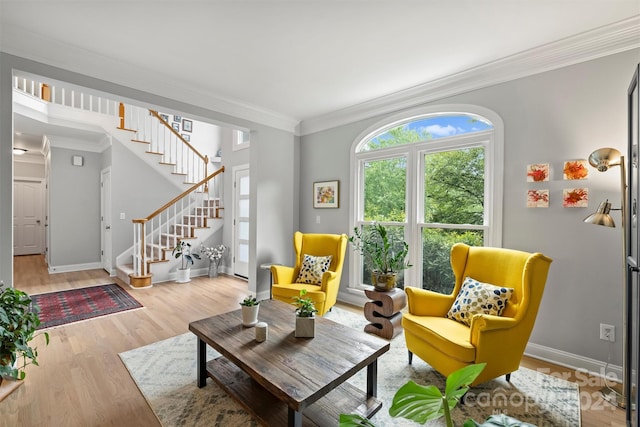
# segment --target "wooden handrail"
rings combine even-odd
[[[150,109],[151,114],[157,118],[162,123],[174,134],[187,146],[197,155],[205,162],[205,166],[208,162],[208,156],[202,154],[194,147],[187,141],[168,123],[161,117],[157,111]]]
[[[212,179],[219,174],[224,172],[225,168],[223,165],[221,168],[194,185],[179,195],[174,198],[145,218],[132,220],[133,223],[144,223],[149,221],[174,204],[178,201],[185,197],[192,192]]]

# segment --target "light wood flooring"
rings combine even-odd
[[[42,255],[14,257],[14,282],[16,287],[30,294],[34,294],[117,282],[133,295],[145,308],[67,325],[49,330],[51,341],[49,347],[44,347],[43,337],[37,337],[40,367],[28,366],[24,384],[0,404],[0,426],[27,426],[31,427],[68,426],[90,427],[94,426],[143,427],[160,425],[119,358],[119,353],[187,332],[189,322],[238,308],[238,302],[248,294],[246,282],[225,276],[213,279],[196,277],[186,284],[166,283],[144,290],[133,290],[101,270],[93,270],[84,272],[48,274]],[[602,402],[597,391],[601,387],[593,380],[587,381],[579,377],[583,405],[582,427],[624,426],[624,412]],[[568,369],[525,357],[522,364],[530,369],[544,368],[559,375],[570,375],[569,380],[576,380],[576,376]],[[358,308],[342,305],[341,307],[361,312]]]

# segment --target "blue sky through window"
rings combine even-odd
[[[449,137],[464,134],[478,132],[494,128],[492,124],[484,119],[474,116],[462,114],[453,114],[451,115],[439,115],[426,117],[397,126],[373,137],[361,148],[366,151],[374,149],[381,148],[381,141],[390,141],[396,139],[391,133],[394,129],[403,128],[406,130],[416,131],[418,135],[427,135],[427,139],[435,139]],[[408,141],[395,141],[400,144],[419,141]]]

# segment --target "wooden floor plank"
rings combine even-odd
[[[100,284],[118,283],[144,305],[144,308],[50,329],[51,343],[45,348],[43,337],[37,338],[40,367],[28,366],[25,383],[0,403],[0,426],[21,426],[38,427],[61,426],[145,426],[154,427],[160,425],[119,358],[119,353],[187,332],[191,321],[237,309],[239,303],[248,293],[247,282],[223,275],[215,279],[197,278],[186,284],[166,283],[142,290],[133,290],[100,270],[66,273],[48,274],[43,256],[20,256],[14,258],[14,278],[16,287],[31,294],[78,288]],[[624,427],[624,412],[613,408],[607,403],[595,402],[600,386],[581,386],[583,397],[582,427]],[[569,369],[526,357],[521,364],[531,369],[544,368],[559,375],[570,375],[573,381],[586,382]],[[340,307],[362,314],[362,309],[341,304]]]

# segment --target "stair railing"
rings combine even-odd
[[[150,144],[147,152],[163,156],[160,163],[174,166],[174,174],[185,175],[185,183],[196,183],[208,175],[209,157],[201,153],[177,131],[157,111],[123,104],[120,108],[121,128],[136,131],[136,141]]]
[[[218,193],[219,185],[213,185],[212,195],[207,189],[210,181],[223,173],[225,169],[224,166],[209,175],[181,194],[177,196],[145,218],[133,219],[133,270],[132,277],[139,278],[150,276],[150,264],[155,261],[166,260],[179,240],[194,238],[193,227],[207,227],[207,220],[215,209],[214,205],[219,207],[221,199]]]

